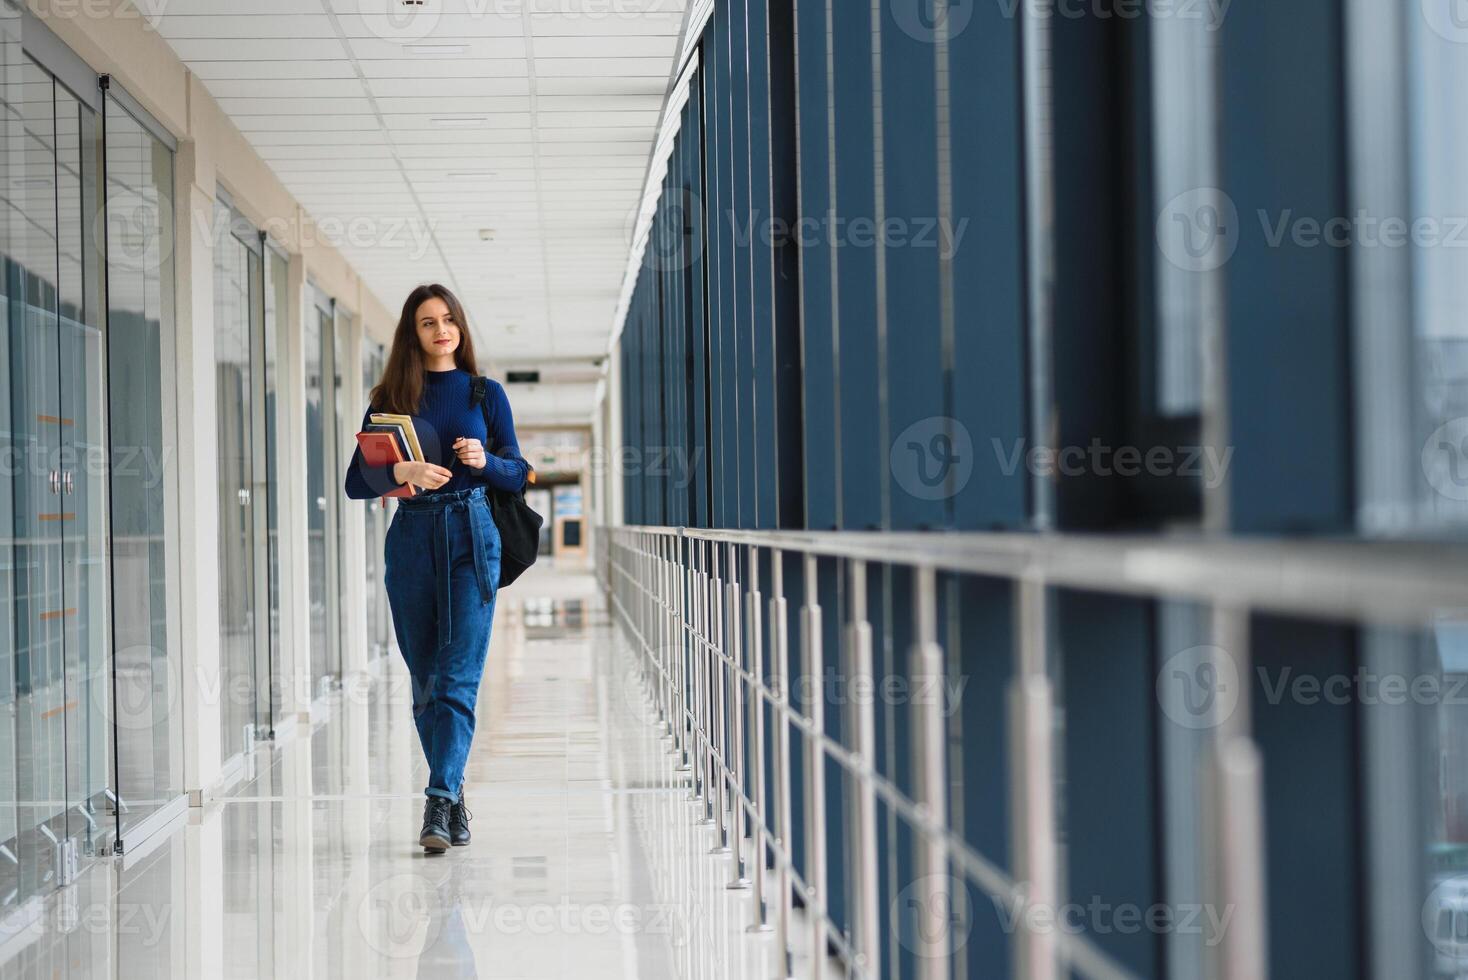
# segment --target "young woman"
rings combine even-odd
[[[381,382],[373,389],[363,428],[373,412],[411,415],[425,460],[373,468],[356,451],[344,484],[351,499],[373,499],[409,483],[419,488],[417,496],[400,499],[385,542],[385,580],[397,641],[413,680],[413,714],[430,775],[419,844],[434,854],[469,842],[468,813],[462,798],[464,769],[474,733],[477,695],[492,627],[502,547],[486,494],[487,486],[517,492],[525,487],[530,465],[521,457],[504,388],[492,380],[487,385],[488,427],[483,405],[471,404],[471,380],[479,374],[462,305],[447,288],[434,283],[416,288],[405,301]]]

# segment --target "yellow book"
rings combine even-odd
[[[411,416],[407,415],[380,413],[373,413],[368,420],[373,424],[401,426],[410,449],[412,461],[419,462],[426,461],[417,437]]]

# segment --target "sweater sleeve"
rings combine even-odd
[[[392,476],[392,465],[380,466],[372,466],[365,463],[359,445],[355,450],[346,474],[344,489],[348,498],[356,500],[365,500],[377,498],[401,486]],[[369,422],[371,412],[370,408],[364,415],[359,431],[365,430]]]
[[[470,468],[469,472],[492,487],[514,493],[520,492],[526,485],[531,467],[521,454],[514,428],[512,411],[503,386],[492,381],[487,393],[489,422],[489,444],[486,448],[486,465],[481,468]]]

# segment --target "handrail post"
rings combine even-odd
[[[732,782],[729,842],[732,857],[731,878],[727,885],[729,890],[741,890],[750,886],[750,880],[745,873],[743,849],[747,815],[743,803],[748,786],[744,745],[745,717],[743,635],[741,619],[742,600],[738,569],[738,546],[729,544],[727,558],[728,578],[725,589],[725,607],[727,619],[728,658],[733,661],[728,671],[729,683],[730,750],[727,756]]]
[[[805,601],[802,620],[802,666],[806,689],[812,692],[808,712],[812,733],[805,738],[806,853],[809,900],[807,907],[811,931],[810,964],[812,980],[823,980],[826,955],[827,885],[824,750],[818,739],[824,735],[824,708],[822,630],[822,614],[818,599],[818,566],[816,555],[807,553],[804,557],[805,583]]]
[[[1212,750],[1213,799],[1206,811],[1214,815],[1211,829],[1214,842],[1210,890],[1218,902],[1219,914],[1233,913],[1233,925],[1218,946],[1218,976],[1224,980],[1237,980],[1267,976],[1267,893],[1265,869],[1262,754],[1251,734],[1253,709],[1250,685],[1242,682],[1233,711],[1215,728]],[[1248,609],[1217,604],[1210,615],[1213,644],[1235,659],[1238,677],[1248,677],[1251,669],[1250,617]]]
[[[771,623],[771,687],[776,716],[774,758],[774,780],[776,831],[774,842],[779,858],[776,879],[777,904],[775,920],[778,967],[776,976],[783,980],[791,974],[790,929],[792,895],[793,827],[791,790],[788,631],[788,605],[784,594],[783,551],[771,549],[772,568],[770,609]]]
[[[675,749],[678,759],[673,772],[680,773],[692,771],[692,760],[688,739],[689,706],[688,701],[688,596],[689,584],[686,528],[680,526],[673,542],[676,558],[674,563],[677,588],[675,623],[676,639],[671,650],[676,659],[674,682],[676,686],[674,702],[675,716]]]
[[[1046,669],[1048,634],[1048,586],[1037,576],[1026,576],[1016,583],[1016,669],[1010,692],[1011,742],[1019,755],[1011,767],[1011,831],[1014,838],[1015,878],[1024,895],[1025,906],[1049,910],[1057,909],[1058,865],[1054,832],[1053,714],[1051,685]],[[1055,936],[1051,930],[1031,931],[1026,926],[1028,919],[1022,916],[1016,938],[1016,975],[1039,980],[1056,980],[1058,965]]]
[[[745,604],[750,670],[753,680],[749,702],[752,759],[750,766],[750,795],[755,814],[751,824],[751,842],[752,921],[749,932],[769,931],[765,905],[765,881],[766,849],[765,832],[769,819],[765,788],[765,713],[763,692],[766,688],[764,677],[763,626],[759,571],[760,556],[758,546],[750,545],[748,549],[748,587]]]
[[[848,696],[852,726],[852,748],[866,772],[856,776],[849,834],[856,852],[851,871],[853,891],[853,915],[859,975],[878,977],[881,951],[878,901],[876,796],[870,773],[875,767],[875,711],[872,692],[876,690],[873,663],[872,632],[867,610],[867,562],[853,559],[849,567],[850,593],[850,619],[847,630],[847,643],[850,659]]]
[[[725,816],[728,805],[729,753],[725,709],[727,682],[727,668],[724,658],[723,642],[725,621],[724,610],[723,580],[720,576],[719,545],[711,541],[710,569],[713,576],[709,597],[712,608],[710,635],[713,640],[709,663],[717,668],[717,675],[711,686],[714,709],[713,718],[713,744],[717,747],[712,754],[716,779],[714,789],[714,816],[716,828],[716,842],[710,853],[723,854],[729,851],[729,831]]]
[[[936,574],[931,566],[920,566],[914,571],[912,600],[915,641],[912,653],[913,690],[919,693],[914,699],[912,744],[917,804],[929,819],[947,827],[946,742],[943,699],[944,652],[937,639]],[[917,926],[918,975],[921,980],[946,980],[949,973],[951,912],[958,891],[948,873],[946,841],[941,832],[919,829],[916,873],[924,888],[918,914],[927,920]]]
[[[701,808],[698,825],[705,826],[713,823],[712,718],[713,707],[711,693],[712,665],[709,660],[707,637],[709,626],[709,611],[707,599],[708,580],[706,558],[707,541],[698,541],[695,546],[697,570],[695,580],[697,586],[695,603],[698,615],[697,654],[699,712],[698,733]]]

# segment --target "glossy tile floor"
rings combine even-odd
[[[7,980],[73,977],[240,978],[426,977],[553,978],[776,977],[770,933],[749,932],[750,892],[728,890],[728,857],[712,853],[712,828],[696,823],[686,784],[654,727],[626,646],[615,638],[602,597],[590,575],[538,569],[502,594],[479,703],[479,726],[466,780],[474,843],[429,857],[416,844],[426,772],[413,728],[406,672],[395,655],[346,688],[308,734],[255,750],[244,778],[226,797],[190,811],[140,853],[98,861],[74,884],[31,908],[32,924],[0,952],[0,975]]]

